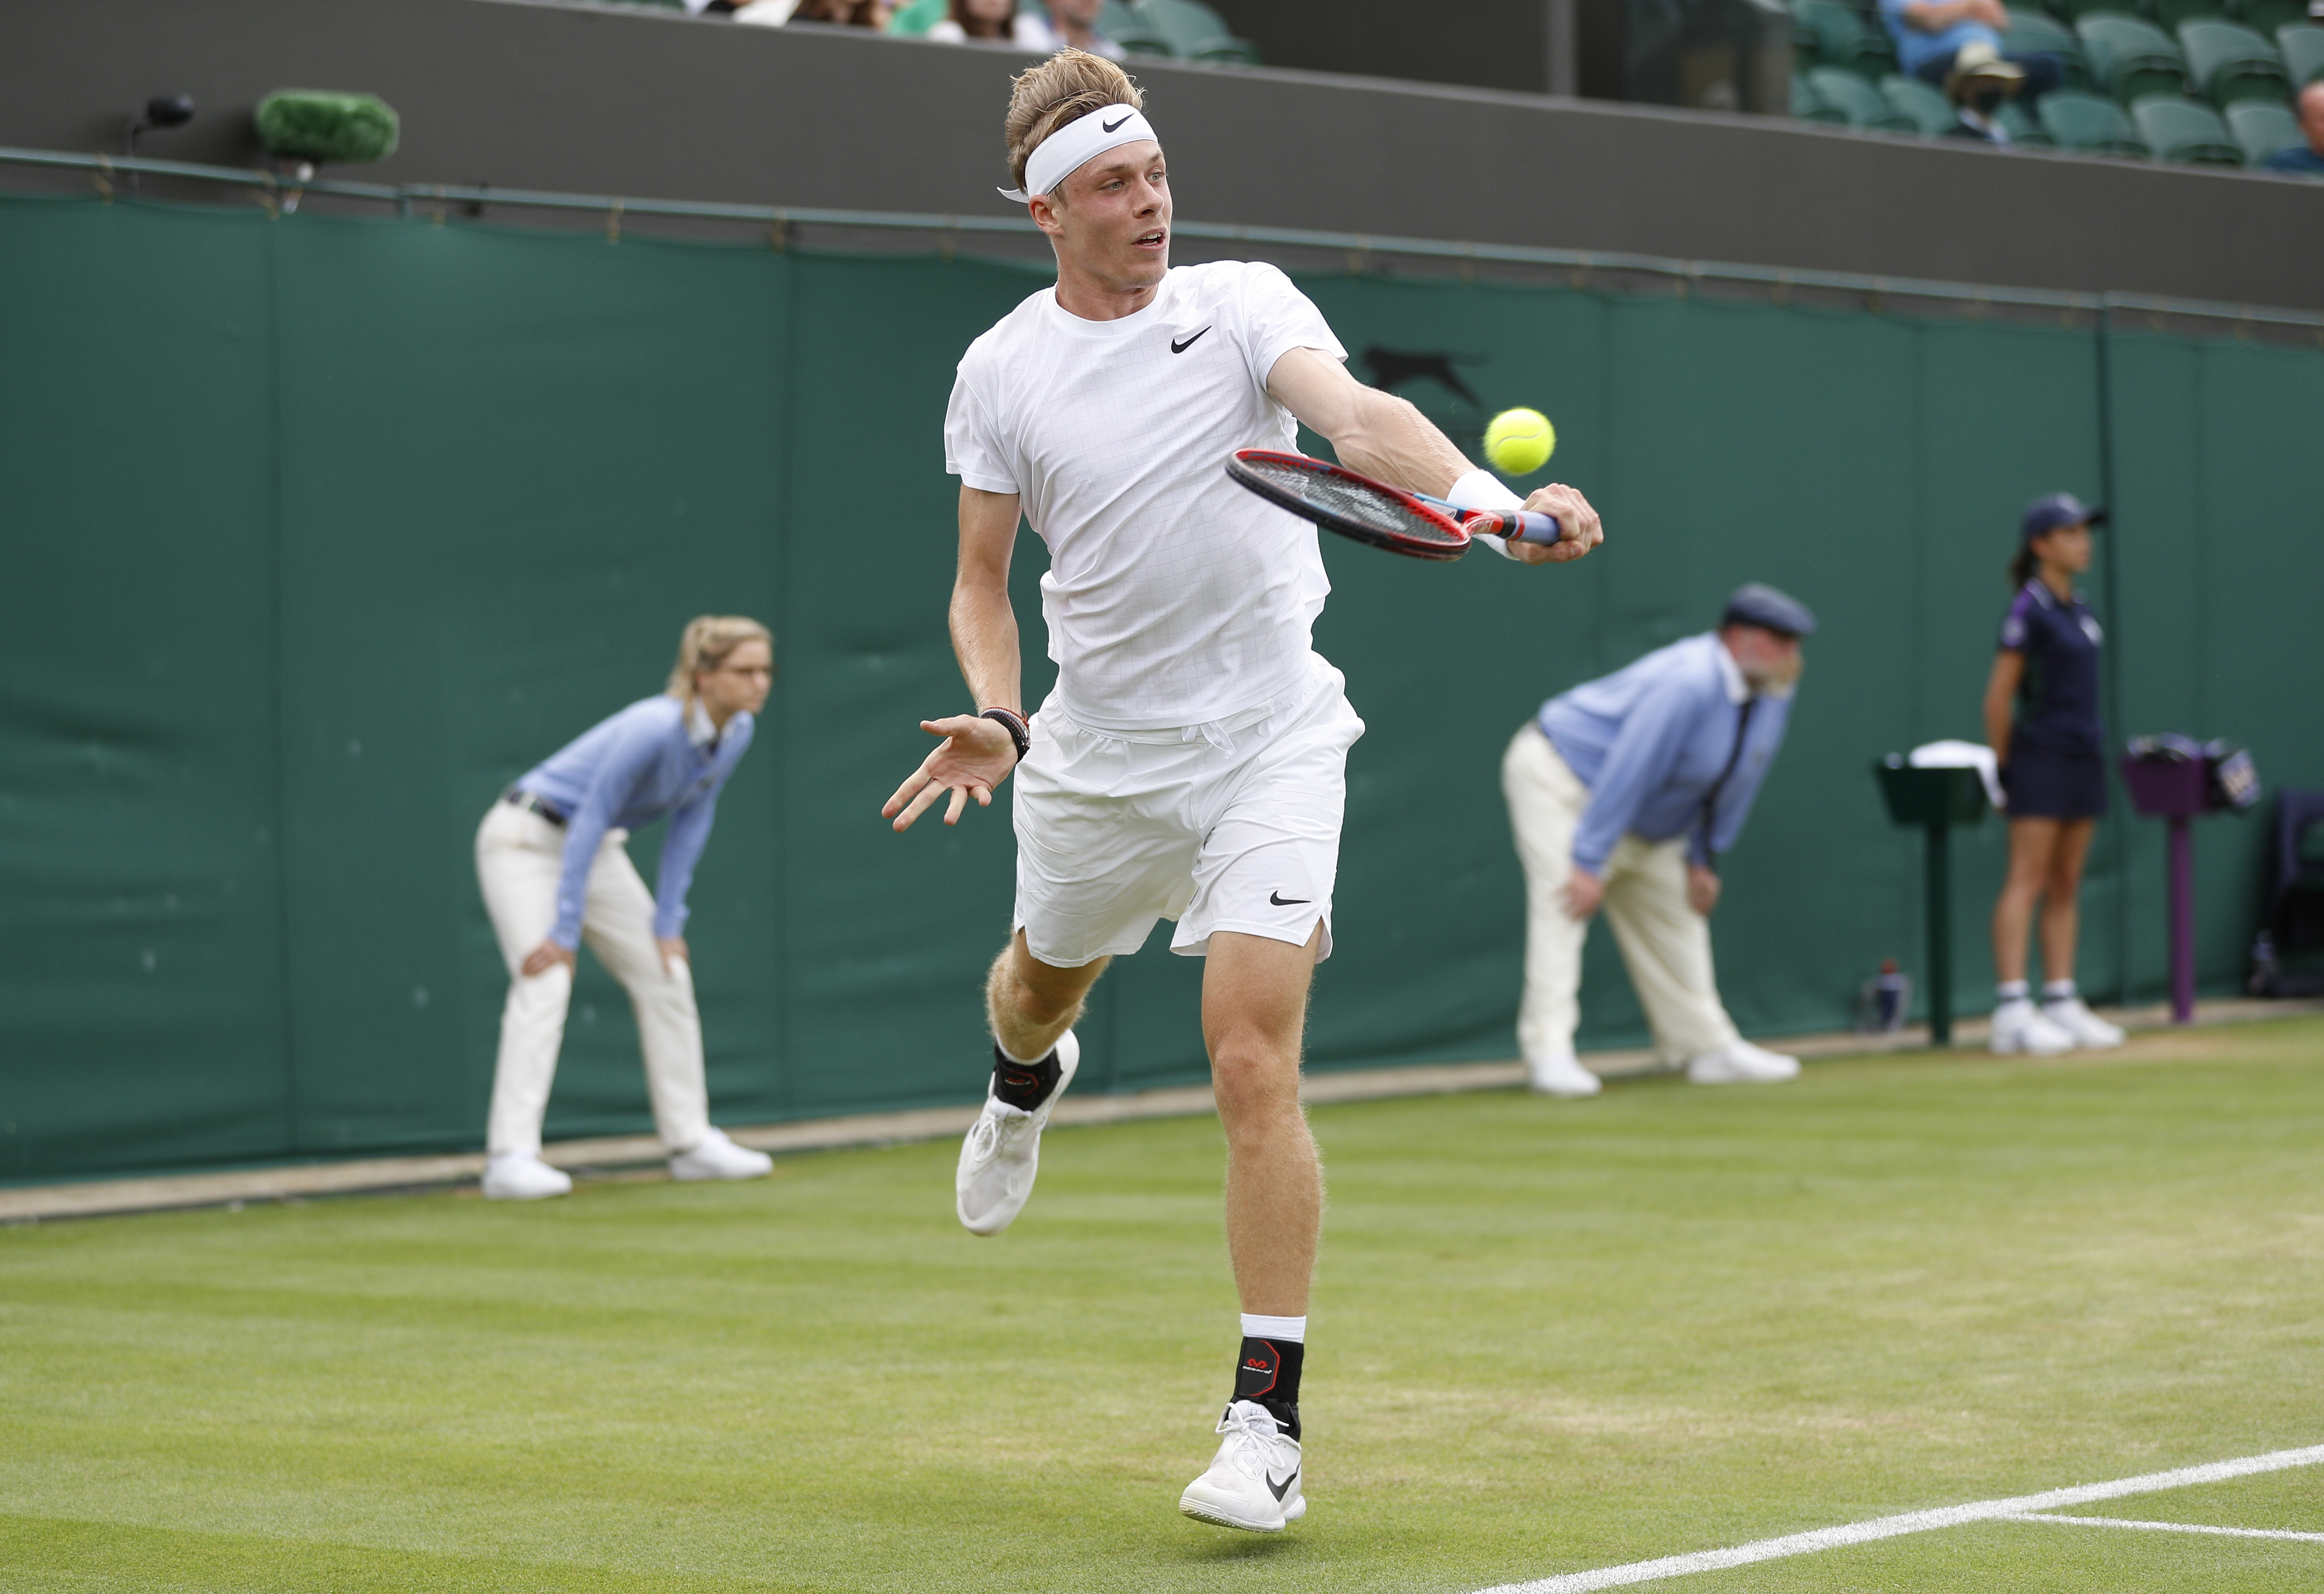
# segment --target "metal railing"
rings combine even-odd
[[[1701,283],[1730,283],[1784,293],[1795,290],[1858,295],[1876,304],[1889,298],[2074,313],[2121,311],[2315,330],[2324,344],[2324,312],[2136,294],[1984,286],[1932,280],[1686,260],[1651,255],[1185,221],[1173,222],[1173,233],[1188,239],[1342,254],[1354,272],[1375,256],[1564,271],[1577,285],[1600,272],[1666,279],[1682,290]],[[137,158],[0,147],[0,164],[87,172],[99,194],[113,198],[115,176],[154,176],[251,189],[272,212],[291,209],[308,194],[392,206],[399,217],[432,212],[440,219],[448,207],[489,207],[602,215],[609,237],[618,238],[625,217],[647,217],[745,224],[764,229],[779,247],[794,226],[1032,237],[1038,231],[1024,218],[646,199],[463,185],[368,183],[335,179],[290,180],[272,171]]]

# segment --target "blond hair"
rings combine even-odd
[[[1069,47],[1014,78],[1010,103],[1003,122],[1012,183],[1021,190],[1025,181],[1027,162],[1034,150],[1060,126],[1091,112],[1119,103],[1143,110],[1143,93],[1120,66],[1101,57]]]
[[[689,621],[683,632],[677,659],[666,687],[666,694],[689,705],[697,695],[696,677],[697,672],[719,668],[738,645],[753,640],[766,642],[771,650],[773,640],[770,630],[757,621],[742,616],[702,615]]]

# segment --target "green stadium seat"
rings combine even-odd
[[[2212,107],[2181,96],[2154,95],[2141,97],[2130,107],[2133,124],[2157,160],[2170,162],[2244,166],[2244,152],[2232,139],[2224,122]]]
[[[2190,73],[2201,95],[2218,107],[2246,98],[2282,104],[2288,97],[2289,87],[2280,53],[2264,36],[2238,24],[2212,19],[2181,22],[2177,32]]]
[[[1931,137],[1946,136],[1959,123],[1958,112],[1943,94],[1924,80],[1899,74],[1891,74],[1882,78],[1877,88],[1893,110],[1910,120],[1921,134]]]
[[[1796,50],[1803,33],[1811,48],[1801,55],[1803,61],[1856,72],[1869,83],[1898,69],[1893,46],[1885,28],[1843,0],[1792,0]]]
[[[1830,124],[1845,124],[1847,119],[1843,113],[1821,101],[1803,77],[1794,72],[1791,79],[1791,114],[1794,119]]]
[[[2304,0],[2229,0],[2226,8],[2233,20],[2271,37],[2282,26],[2302,24],[2317,14]]]
[[[2277,28],[2275,36],[2291,85],[2296,89],[2324,77],[2324,26],[2292,24]]]
[[[1134,0],[1131,8],[1147,27],[1167,41],[1174,54],[1184,60],[1257,65],[1262,62],[1255,44],[1234,36],[1222,17],[1201,0]]]
[[[2086,88],[2090,82],[2089,60],[2079,39],[2068,26],[2043,12],[2011,6],[2007,11],[2010,26],[2003,34],[2003,49],[2006,54],[2018,55],[2046,51],[2058,57],[2063,68],[2065,88]]]
[[[947,0],[908,0],[892,12],[885,30],[890,36],[908,37],[921,37],[947,14]]]
[[[2306,143],[2305,137],[2294,115],[2283,105],[2248,100],[2230,104],[2222,113],[2232,137],[2243,151],[2246,166],[2258,167],[2278,151]]]
[[[2024,103],[2015,100],[2004,102],[1994,118],[2007,134],[2013,145],[2033,148],[2052,147],[2056,142],[2047,130],[2043,128]]]
[[[2076,23],[2076,32],[2083,41],[2096,83],[2124,106],[2142,97],[2158,94],[2181,95],[2187,88],[2186,61],[2176,43],[2154,25],[2140,19],[2116,14],[2086,14]]]
[[[1849,125],[1861,129],[1908,133],[1918,131],[1913,120],[1897,111],[1874,85],[1855,72],[1839,67],[1822,66],[1812,69],[1806,74],[1809,85],[1820,100],[1839,111]]]
[[[2144,157],[2150,153],[2120,106],[2107,98],[2070,90],[2057,90],[2043,97],[2039,109],[2040,124],[2060,148],[2089,152]]]
[[[2137,14],[2153,22],[2167,33],[2173,35],[2183,22],[2198,18],[2218,20],[2222,19],[2227,0],[2145,0],[2137,8]]]

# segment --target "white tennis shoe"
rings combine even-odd
[[[1583,1098],[1599,1094],[1603,1085],[1596,1074],[1580,1064],[1570,1052],[1527,1059],[1528,1088],[1535,1093],[1570,1098]]]
[[[1989,1050],[1997,1055],[2056,1055],[2073,1049],[2077,1042],[2073,1034],[2050,1019],[2027,999],[2020,998],[2002,1002],[1992,1015]]]
[[[1757,1083],[1782,1083],[1797,1078],[1801,1065],[1796,1058],[1766,1050],[1738,1038],[1716,1051],[1690,1059],[1685,1072],[1690,1082],[1700,1084]]]
[[[1237,1400],[1230,1404],[1216,1428],[1223,1441],[1210,1468],[1187,1487],[1178,1506],[1185,1516],[1214,1525],[1255,1532],[1277,1532],[1305,1515],[1301,1445],[1282,1432],[1274,1415],[1258,1402]]]
[[[2098,1017],[2078,995],[2073,997],[2043,1002],[2040,1016],[2070,1036],[2077,1046],[2093,1048],[2109,1048],[2122,1045],[2126,1036],[2122,1028]]]
[[[670,1175],[676,1181],[743,1180],[767,1176],[773,1167],[772,1158],[766,1154],[737,1145],[722,1130],[712,1127],[699,1144],[669,1158]]]
[[[1038,1167],[1039,1137],[1056,1104],[1069,1086],[1078,1067],[1079,1040],[1070,1029],[1061,1035],[1054,1048],[1061,1069],[1058,1082],[1039,1108],[1030,1112],[998,1101],[990,1089],[982,1112],[964,1138],[956,1173],[956,1212],[960,1221],[973,1233],[990,1236],[1005,1229],[1021,1211],[1031,1193]]]
[[[570,1176],[541,1160],[535,1153],[512,1152],[490,1156],[481,1183],[485,1199],[529,1201],[568,1195],[573,1186]]]

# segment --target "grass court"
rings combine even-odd
[[[1654,1080],[1580,1104],[1499,1092],[1318,1108],[1332,1199],[1305,1385],[1309,1516],[1281,1536],[1238,1535],[1179,1518],[1176,1496],[1209,1459],[1236,1341],[1218,1205],[1223,1153],[1208,1119],[1052,1130],[1032,1205],[1007,1236],[976,1240],[951,1215],[951,1143],[797,1156],[753,1185],[604,1179],[542,1206],[487,1205],[470,1190],[33,1225],[0,1232],[0,1586],[12,1590],[1471,1590],[1909,1512],[2324,1442],[2324,1019],[2135,1037],[2123,1053],[2034,1064],[1956,1053],[1816,1063],[1795,1086],[1708,1090]],[[1994,1521],[1641,1586],[1682,1591],[2283,1590],[2324,1587],[2324,1542]],[[2070,1515],[2324,1534],[2324,1466],[2084,1506]]]

